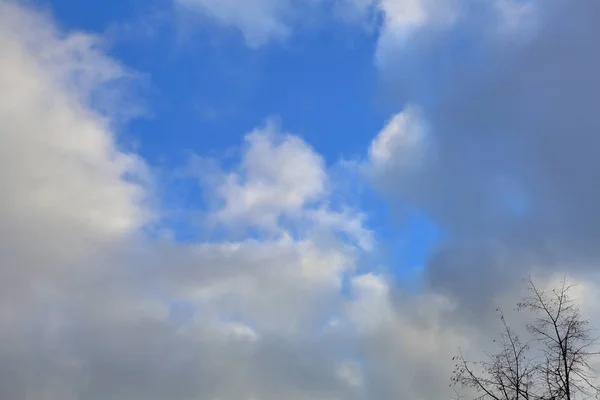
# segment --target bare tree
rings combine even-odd
[[[525,327],[532,337],[525,343],[509,327],[503,314],[499,311],[503,329],[500,340],[494,341],[500,346],[496,353],[488,354],[486,361],[474,362],[466,360],[462,353],[453,359],[457,361],[452,378],[453,385],[473,389],[478,395],[475,399],[488,400],[572,400],[580,398],[598,397],[599,391],[592,381],[590,360],[597,354],[592,349],[597,340],[592,335],[588,320],[583,319],[578,305],[568,294],[571,287],[565,278],[559,287],[551,290],[542,290],[529,279],[529,294],[517,306],[518,310],[532,312],[534,320]]]
[[[502,312],[498,310],[503,328],[500,339],[493,341],[499,346],[499,350],[495,353],[487,355],[487,359],[483,361],[468,361],[462,353],[453,358],[456,362],[454,373],[452,379],[453,384],[472,389],[480,395],[476,399],[510,400],[523,399],[527,400],[536,398],[531,394],[535,389],[535,367],[527,356],[531,346],[527,343],[523,343],[519,337],[509,327]]]
[[[544,398],[572,400],[578,395],[585,397],[595,397],[599,394],[598,389],[591,381],[593,369],[590,365],[591,358],[599,353],[591,350],[597,340],[592,335],[589,321],[582,318],[579,306],[569,295],[569,290],[573,287],[564,279],[559,287],[551,290],[543,290],[537,287],[530,278],[529,296],[518,304],[518,309],[531,311],[537,316],[533,322],[526,327],[537,342],[543,355],[537,367],[545,384]]]

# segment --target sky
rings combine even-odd
[[[512,321],[521,321],[513,309],[528,276],[550,287],[567,274],[574,283],[584,315],[600,328],[600,250],[600,189],[600,114],[596,109],[600,92],[599,3],[526,0],[207,0],[0,0],[0,235],[0,398],[20,400],[230,400],[445,399],[456,395],[449,384],[457,351],[477,359],[491,350],[499,325],[494,312],[500,305]]]

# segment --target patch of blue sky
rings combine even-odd
[[[412,206],[404,206],[401,212],[392,211],[399,209],[390,207],[374,192],[366,192],[362,202],[363,208],[369,210],[369,226],[376,234],[378,245],[374,253],[365,255],[361,261],[357,273],[380,273],[392,278],[393,282],[406,288],[417,288],[424,270],[430,257],[446,238],[446,234],[441,226],[426,213]]]
[[[46,4],[65,28],[98,32],[109,36],[112,55],[129,67],[147,76],[151,87],[146,100],[150,116],[130,123],[122,141],[137,143],[136,151],[159,172],[161,195],[160,204],[166,211],[162,227],[171,230],[178,241],[225,240],[226,234],[217,230],[211,232],[202,229],[202,216],[210,207],[197,179],[190,177],[182,178],[173,173],[188,165],[190,154],[217,158],[226,171],[240,161],[230,153],[239,151],[245,134],[262,125],[267,117],[277,117],[283,131],[299,135],[324,157],[329,168],[335,167],[341,159],[363,160],[370,142],[391,115],[401,109],[399,98],[410,96],[426,106],[433,105],[440,82],[451,78],[444,68],[432,58],[434,53],[416,54],[409,49],[399,68],[405,69],[406,81],[415,87],[390,86],[396,93],[395,101],[387,101],[379,72],[373,61],[377,43],[377,32],[342,24],[331,24],[303,32],[282,43],[273,43],[257,49],[247,47],[239,35],[207,26],[182,33],[168,11],[166,20],[146,21],[157,24],[152,34],[132,32],[147,17],[171,6],[167,1],[126,0],[114,2],[54,0]],[[367,225],[374,230],[383,251],[376,255],[401,278],[423,266],[432,246],[441,237],[434,223],[415,211],[399,226],[375,193],[365,190],[342,199],[335,200],[333,206],[337,207],[346,201],[368,214]],[[436,76],[416,71],[423,63],[442,70],[433,81],[416,80],[418,76]],[[457,43],[444,50],[450,53],[462,44]],[[250,237],[259,237],[259,232],[245,232]]]
[[[283,44],[276,43],[257,49],[246,47],[240,35],[232,35],[226,31],[210,29],[198,29],[188,32],[189,37],[178,41],[174,25],[163,29],[159,34],[143,40],[116,40],[112,52],[127,65],[150,76],[154,87],[151,107],[152,117],[135,123],[130,130],[140,137],[140,153],[151,161],[179,158],[181,149],[189,149],[202,154],[239,145],[240,136],[258,126],[269,116],[278,116],[286,130],[301,136],[330,162],[335,162],[342,156],[354,156],[362,153],[386,116],[383,112],[378,112],[374,94],[377,87],[377,72],[372,62],[377,39],[374,32],[337,23],[293,36]],[[101,7],[90,1],[54,0],[51,8],[66,26],[103,32],[115,21],[131,18],[138,1],[109,2],[107,7]]]

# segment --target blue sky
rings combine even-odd
[[[286,41],[269,44],[259,48],[249,47],[236,29],[219,29],[206,20],[199,26],[178,25],[178,19],[195,19],[187,9],[174,11],[161,2],[146,3],[132,0],[102,4],[91,1],[58,0],[47,2],[46,6],[66,29],[84,30],[102,34],[109,32],[109,52],[128,67],[145,75],[141,90],[148,115],[131,123],[120,138],[125,145],[134,145],[137,152],[153,166],[169,170],[182,168],[190,152],[206,156],[216,156],[225,164],[232,161],[231,151],[239,147],[244,135],[269,118],[277,119],[283,130],[301,137],[333,167],[342,160],[362,161],[366,158],[366,152],[373,137],[402,105],[401,97],[387,93],[374,60],[378,39],[378,27],[347,24],[333,20],[294,35]],[[401,280],[422,267],[432,244],[438,241],[439,235],[432,221],[416,209],[403,216],[390,210],[367,182],[363,182],[358,190],[346,194],[368,214],[368,225],[375,229],[380,243],[377,258],[399,273]],[[164,206],[203,209],[202,197],[194,181],[165,182]],[[183,241],[198,236],[198,226],[181,220],[166,222]],[[151,33],[132,32],[136,24],[150,24]]]
[[[154,7],[150,5],[141,6],[134,1],[111,3],[106,7],[93,2],[51,1],[48,5],[62,25],[70,29],[80,29],[102,33],[112,28],[118,31],[120,21],[151,19],[155,31],[150,37],[123,36],[111,43],[110,51],[128,66],[149,75],[152,95],[150,107],[152,118],[132,129],[144,138],[141,150],[146,158],[157,159],[163,156],[157,149],[173,152],[186,147],[196,151],[221,150],[237,145],[241,132],[247,132],[269,116],[278,116],[287,129],[300,135],[333,164],[340,158],[362,156],[373,135],[389,117],[391,106],[378,100],[377,72],[372,60],[377,40],[376,33],[361,28],[338,24],[323,26],[287,41],[256,49],[246,46],[241,35],[233,30],[222,30],[199,27],[188,32],[166,16],[156,22],[152,21]]]

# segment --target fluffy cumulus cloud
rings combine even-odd
[[[223,202],[222,209],[217,212],[217,217],[225,222],[246,222],[251,225],[260,225],[266,228],[275,228],[281,215],[294,215],[305,209],[307,205],[322,199],[326,195],[327,175],[324,166],[324,160],[317,154],[302,140],[296,136],[278,134],[272,121],[263,128],[246,135],[246,147],[239,171],[227,174],[215,189],[217,194]]]
[[[46,294],[51,288],[49,283],[61,281],[68,276],[79,280],[81,260],[93,259],[97,249],[118,242],[151,220],[152,214],[146,206],[145,186],[150,184],[144,163],[135,155],[119,151],[115,144],[107,115],[93,112],[85,105],[113,91],[96,90],[111,81],[126,79],[128,73],[115,62],[103,56],[94,37],[78,34],[60,40],[57,32],[42,16],[30,13],[10,3],[2,3],[0,45],[2,61],[0,79],[1,90],[0,109],[2,123],[0,184],[5,195],[0,202],[0,209],[3,263],[2,286],[3,305],[9,305],[8,299]]]

